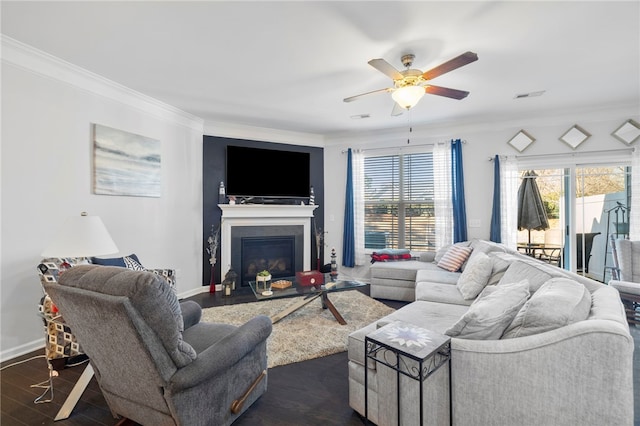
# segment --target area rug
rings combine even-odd
[[[357,290],[331,293],[329,297],[348,325],[340,325],[328,309],[322,309],[320,298],[313,301],[274,324],[272,333],[267,342],[268,366],[273,367],[312,359],[346,351],[348,334],[391,313],[394,309],[365,295]],[[230,305],[203,309],[202,321],[217,322],[240,325],[259,314],[271,316],[283,310],[300,299],[297,297]]]

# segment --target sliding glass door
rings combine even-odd
[[[630,169],[629,165],[611,164],[567,164],[566,166],[555,168],[530,168],[522,169],[521,179],[531,179],[532,172],[538,188],[548,223],[545,229],[529,230],[522,228],[518,231],[518,246],[520,250],[532,256],[599,281],[606,282],[611,278],[612,261],[609,241],[611,237],[628,238],[628,212],[631,206],[630,177]]]

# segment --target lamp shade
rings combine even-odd
[[[409,109],[416,105],[425,93],[425,88],[421,86],[406,86],[396,89],[392,94],[392,99],[399,105],[404,108]]]
[[[88,216],[84,211],[80,216],[76,216],[68,218],[49,246],[40,255],[44,257],[87,257],[117,253],[118,249],[113,241],[101,219],[97,216]]]

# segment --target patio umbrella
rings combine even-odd
[[[518,217],[517,224],[518,230],[528,229],[528,244],[531,245],[531,230],[544,230],[549,229],[549,223],[544,206],[536,180],[537,175],[533,170],[525,172],[521,185],[518,191]]]

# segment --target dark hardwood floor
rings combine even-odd
[[[233,426],[300,425],[363,425],[362,419],[348,406],[347,355],[345,352],[321,358],[269,369],[268,391],[235,422]],[[53,419],[84,369],[85,364],[62,369],[54,380],[54,397],[51,403],[34,404],[34,400],[44,391],[30,386],[48,380],[47,362],[41,357],[1,370],[0,375],[1,382],[0,421],[1,426],[24,425],[54,425]],[[113,418],[94,378],[68,420],[54,422],[58,426],[116,425],[120,421]],[[231,298],[224,298],[217,294],[203,293],[190,298],[205,307],[255,301],[252,294],[239,293]],[[640,426],[640,328],[630,327],[636,343],[634,358],[634,377],[636,426]],[[2,367],[36,356],[41,356],[44,351],[38,351],[2,363]],[[394,308],[402,306],[403,302],[383,301]]]

